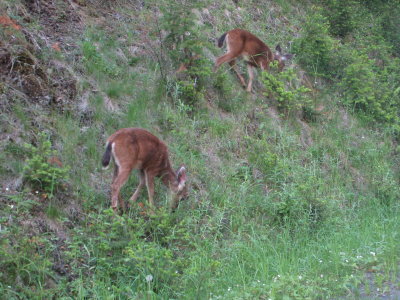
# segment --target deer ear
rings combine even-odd
[[[282,51],[280,44],[278,44],[275,49],[280,55]]]
[[[186,168],[183,166],[181,166],[177,172],[178,190],[181,191],[185,185],[187,177],[186,174]]]

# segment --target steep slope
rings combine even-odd
[[[255,3],[224,1],[217,3],[118,1],[114,2],[41,0],[37,1],[6,1],[0,4],[0,89],[1,129],[0,152],[1,208],[0,293],[5,298],[112,298],[326,299],[363,294],[374,296],[395,294],[399,256],[398,210],[399,182],[396,119],[392,114],[397,100],[395,91],[397,54],[386,47],[378,53],[366,48],[362,35],[365,23],[355,23],[355,30],[332,26],[337,7],[332,4],[331,28],[321,10],[305,1],[259,1]],[[173,215],[167,211],[168,194],[161,184],[156,185],[157,212],[153,215],[147,214],[146,194],[122,216],[116,215],[109,208],[109,190],[112,172],[101,170],[100,160],[107,136],[122,127],[144,127],[168,143],[174,167],[182,162],[186,165],[191,188],[189,197]],[[254,94],[245,93],[226,65],[216,73],[212,72],[213,60],[224,52],[215,45],[216,37],[234,27],[246,28],[272,46],[278,43],[297,55],[291,67],[279,74],[273,69],[269,75],[258,72]],[[127,201],[138,181],[134,175],[121,193]],[[368,37],[386,45],[377,32]],[[385,7],[365,7],[372,15],[375,9],[386,12]],[[383,82],[388,93],[373,85]],[[183,62],[186,67],[185,72],[175,72]],[[374,78],[363,85],[359,84],[363,78]],[[391,102],[375,101],[378,96]]]

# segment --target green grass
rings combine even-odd
[[[86,108],[62,114],[50,109],[41,114],[36,108],[33,115],[18,101],[10,105],[10,117],[1,119],[10,133],[16,121],[24,130],[40,115],[44,120],[32,135],[21,136],[29,143],[37,142],[35,136],[43,127],[51,133],[52,146],[57,149],[64,166],[71,167],[66,188],[47,202],[26,183],[0,197],[0,293],[6,299],[45,299],[55,295],[63,299],[332,299],[344,296],[358,297],[362,282],[370,288],[364,274],[372,271],[376,285],[383,288],[398,275],[399,249],[399,186],[398,154],[391,135],[366,124],[355,115],[345,114],[339,97],[327,89],[321,91],[318,101],[327,107],[307,128],[312,144],[301,143],[305,130],[294,116],[275,119],[269,107],[271,101],[260,94],[248,96],[229,72],[203,73],[205,91],[195,104],[188,104],[179,89],[171,61],[164,61],[167,81],[160,80],[158,60],[151,56],[132,58],[125,49],[140,34],[126,31],[151,20],[152,15],[144,9],[131,23],[116,24],[110,32],[100,26],[88,28],[80,43],[82,80],[79,84],[82,90],[91,89]],[[185,164],[188,171],[190,196],[173,215],[167,212],[167,189],[157,181],[155,198],[159,208],[153,216],[147,215],[136,204],[122,216],[115,215],[110,208],[109,189],[113,170],[103,171],[100,164],[106,138],[116,130],[125,127],[143,127],[153,132],[168,144],[173,167]],[[27,155],[17,142],[9,140],[0,156],[2,177],[19,177]],[[133,173],[121,194],[127,201],[139,181]],[[230,27],[235,23],[224,16],[223,9],[233,4],[221,4],[217,13],[222,20],[218,27]],[[79,214],[75,219],[67,209],[71,203],[77,203]],[[284,40],[283,33],[277,32],[270,40]],[[285,12],[290,10],[289,2],[279,1]],[[67,272],[62,274],[54,267],[59,262]],[[147,203],[147,194],[144,190],[139,201]],[[250,24],[251,15],[245,15],[242,22]],[[67,239],[60,237],[61,228]]]

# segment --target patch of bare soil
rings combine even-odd
[[[21,5],[16,6],[15,11],[23,20],[20,25],[6,14],[0,22],[0,27],[4,30],[0,42],[0,82],[4,83],[0,92],[0,97],[7,101],[1,101],[0,109],[4,111],[7,102],[15,98],[22,99],[26,102],[47,106],[55,106],[62,111],[69,108],[77,96],[77,78],[69,67],[59,63],[54,59],[46,59],[49,53],[59,53],[69,60],[76,60],[76,54],[77,42],[84,28],[78,10],[78,5],[70,1],[50,0],[24,0]]]
[[[21,9],[20,11],[26,18],[28,22],[34,18],[41,26],[39,37],[48,47],[50,46],[57,51],[58,49],[73,50],[76,46],[77,37],[79,36],[83,28],[83,24],[79,13],[79,6],[75,3],[71,1],[49,0],[24,0],[26,10]]]
[[[361,286],[360,295],[360,299],[377,299],[392,300],[396,300],[400,299],[400,289],[399,287],[400,279],[398,276],[396,282],[387,281],[382,283],[379,288],[375,281],[376,273],[368,272],[365,276],[367,283]],[[368,289],[366,288],[368,284]]]
[[[359,299],[392,300],[396,300],[400,299],[400,289],[399,287],[400,279],[398,275],[395,281],[385,281],[379,284],[376,283],[376,279],[379,273],[371,272],[367,272],[365,275],[365,283],[361,285],[361,287],[352,295],[343,299]]]

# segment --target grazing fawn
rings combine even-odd
[[[139,169],[139,184],[136,190],[130,199],[133,203],[136,201],[143,186],[146,185],[148,193],[149,201],[150,205],[154,207],[154,177],[161,177],[162,182],[170,189],[172,196],[170,206],[172,210],[176,209],[181,199],[187,196],[186,179],[186,171],[183,165],[175,172],[172,168],[169,160],[168,149],[165,143],[149,132],[143,129],[137,128],[125,128],[117,131],[108,138],[106,145],[106,149],[102,159],[103,168],[107,168],[112,157],[115,163],[114,173],[111,188],[111,206],[116,212],[118,200],[120,208],[124,210],[125,206],[123,201],[120,196],[120,189],[124,185],[133,169]]]
[[[254,67],[258,67],[264,70],[268,70],[271,62],[275,60],[278,61],[278,67],[280,72],[284,68],[286,60],[290,59],[294,55],[290,54],[282,55],[280,46],[278,45],[274,54],[269,47],[253,34],[247,31],[240,29],[233,29],[223,34],[218,41],[218,47],[222,47],[225,40],[227,45],[227,53],[217,58],[214,68],[214,72],[223,63],[228,62],[235,72],[244,87],[246,86],[245,80],[238,70],[235,63],[235,59],[242,55],[247,64],[248,68],[249,81],[246,90],[251,93],[252,87],[252,82],[254,77],[253,70]]]

